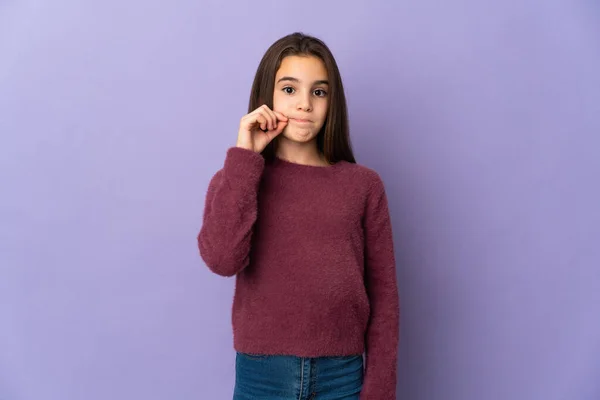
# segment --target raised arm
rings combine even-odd
[[[232,147],[228,149],[223,168],[216,173],[211,180],[207,191],[204,210],[202,227],[197,237],[199,250],[201,257],[212,272],[222,276],[233,276],[249,265],[249,255],[254,224],[257,217],[257,199],[258,189],[264,166],[264,159],[262,155],[254,151],[238,147]]]

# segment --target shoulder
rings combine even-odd
[[[213,186],[221,181],[224,172],[224,168],[220,168],[213,174],[210,180],[209,186]]]
[[[354,182],[364,188],[367,194],[373,191],[384,191],[384,183],[379,173],[374,169],[363,164],[344,162],[345,163],[344,167]]]

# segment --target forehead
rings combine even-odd
[[[281,64],[276,74],[276,81],[279,77],[286,76],[290,76],[298,79],[301,81],[305,81],[310,82],[318,80],[327,80],[328,76],[326,68],[322,60],[317,57],[311,56],[294,56],[286,56],[281,62]]]

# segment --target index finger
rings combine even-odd
[[[284,121],[287,121],[288,119],[285,115],[277,111],[272,111],[277,115],[278,119],[280,119]]]

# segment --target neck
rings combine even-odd
[[[316,144],[316,140],[306,143],[298,143],[287,140],[278,140],[276,155],[279,158],[293,163],[305,165],[324,166],[329,165],[323,154],[319,152]]]

